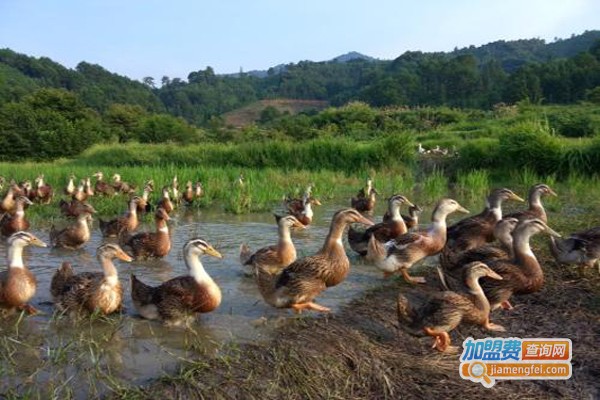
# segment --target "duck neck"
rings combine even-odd
[[[526,276],[536,279],[543,279],[543,273],[535,255],[532,251],[530,245],[530,239],[531,235],[526,232],[517,232],[513,238],[513,249],[515,262]]]
[[[113,262],[111,257],[108,257],[103,255],[99,255],[98,260],[103,270],[106,281],[110,286],[115,286],[119,283],[118,278],[118,272]]]
[[[145,201],[147,201],[149,197],[149,193],[150,193],[148,189],[146,189],[148,188],[144,189],[142,196],[142,199]]]
[[[129,215],[133,217],[136,217],[137,215],[137,202],[133,202],[132,200],[129,205]]]
[[[280,247],[285,245],[291,243],[291,237],[290,228],[286,225],[281,225],[278,227],[279,247]]]
[[[213,283],[213,281],[204,268],[200,260],[199,256],[192,254],[185,254],[185,261],[187,268],[188,266],[189,274],[198,284],[205,283]]]
[[[329,232],[326,238],[323,246],[319,253],[324,254],[343,254],[345,258],[345,252],[343,246],[342,238],[346,224],[340,221],[332,221]]]
[[[304,204],[304,208],[301,214],[305,215],[306,217],[311,218],[313,217],[313,213],[312,206],[309,200]]]
[[[541,198],[541,192],[537,190],[534,190],[530,192],[528,199],[529,205],[531,210],[532,209],[540,208],[542,207]]]
[[[161,218],[157,218],[156,221],[156,229],[158,233],[168,234],[169,232],[168,226],[165,220]]]
[[[432,234],[437,235],[443,238],[445,244],[447,226],[446,219],[448,215],[448,212],[441,210],[443,209],[436,208],[432,215],[432,224],[429,230]]]
[[[478,309],[487,315],[490,311],[490,304],[479,282],[479,276],[469,276],[466,280],[466,284],[469,289],[470,294],[472,295],[472,299],[477,309]]]
[[[397,202],[393,202],[389,205],[388,210],[391,217],[391,220],[396,222],[402,220],[403,220],[401,216],[400,210],[400,206]]]
[[[9,268],[25,268],[22,255],[23,253],[23,246],[19,245],[10,245],[8,251],[8,262]]]
[[[487,199],[486,204],[486,211],[490,213],[494,216],[495,221],[500,221],[502,218],[502,200],[499,198],[495,196],[489,196],[491,197]]]

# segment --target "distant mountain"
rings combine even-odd
[[[346,63],[352,61],[360,60],[369,61],[378,61],[374,58],[360,53],[358,52],[352,51],[345,54],[336,57],[330,60],[324,61],[325,63],[329,62],[334,63]],[[287,64],[280,64],[265,70],[253,70],[242,73],[245,75],[261,78],[265,78],[271,74],[278,74],[286,69]],[[240,77],[240,73],[232,73],[228,74],[220,74],[220,76],[233,77]],[[314,62],[312,61],[306,61],[309,62]]]
[[[372,61],[376,61],[376,59],[372,57],[364,55],[358,52],[352,51],[345,54],[336,57],[329,61],[331,62],[344,63],[356,60]]]

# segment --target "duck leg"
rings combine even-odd
[[[16,308],[20,311],[24,311],[29,315],[34,315],[38,313],[39,311],[35,308],[32,306],[28,304],[25,304],[18,307]]]
[[[456,350],[456,346],[450,346],[451,341],[450,337],[448,333],[444,331],[436,331],[435,329],[428,327],[422,328],[426,334],[433,337],[434,341],[432,347],[433,349],[437,349],[441,352],[451,352]]]
[[[426,279],[423,277],[413,277],[408,274],[408,270],[406,269],[401,269],[400,271],[406,282],[410,283],[411,284],[422,284],[426,283]]]
[[[300,303],[292,304],[291,307],[295,312],[299,314],[300,313],[304,310],[307,309],[322,312],[330,312],[330,308],[325,307],[317,304],[313,302],[309,302],[307,303]]]
[[[489,322],[489,317],[486,322],[483,326],[485,329],[490,331],[505,332],[506,330],[506,328],[505,328],[501,325]]]

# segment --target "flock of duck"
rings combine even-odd
[[[366,184],[351,201],[351,207],[339,210],[333,215],[328,233],[320,250],[314,254],[298,259],[291,235],[292,229],[305,229],[313,220],[312,206],[321,204],[312,194],[312,186],[308,186],[301,198],[284,198],[286,215],[277,216],[278,243],[253,251],[245,244],[240,245],[240,262],[248,276],[253,276],[263,299],[273,307],[326,312],[330,310],[314,301],[323,291],[344,281],[350,270],[350,262],[343,243],[344,233],[351,248],[382,271],[385,277],[399,273],[407,282],[416,285],[425,283],[425,278],[409,274],[412,267],[424,258],[439,254],[440,290],[402,290],[397,299],[398,318],[402,327],[414,334],[425,334],[434,337],[433,347],[441,351],[451,350],[449,332],[463,322],[479,325],[489,330],[502,331],[503,327],[490,322],[490,311],[500,307],[510,309],[511,296],[536,292],[543,286],[543,271],[528,242],[533,235],[543,233],[551,236],[551,252],[559,262],[595,265],[600,258],[600,226],[562,238],[548,226],[542,196],[557,194],[545,184],[534,185],[529,192],[529,209],[507,215],[502,214],[503,201],[525,201],[507,188],[493,190],[486,199],[484,211],[447,226],[446,217],[454,212],[469,213],[457,201],[447,198],[439,200],[433,210],[429,228],[421,229],[418,222],[422,209],[401,194],[391,196],[382,222],[376,224],[367,216],[373,211],[378,193],[369,178]],[[139,197],[134,186],[122,181],[116,173],[112,183],[104,181],[102,172],[97,172],[94,187],[88,177],[76,186],[72,175],[63,192],[70,200],[60,199],[59,207],[64,216],[76,220],[62,229],[50,228],[50,246],[68,249],[80,249],[90,238],[90,222],[95,210],[88,201],[96,195],[114,196],[119,193],[129,196],[125,213],[109,221],[99,220],[99,228],[106,240],[95,252],[103,272],[76,273],[68,262],[63,263],[52,276],[50,290],[56,309],[71,316],[96,312],[108,314],[121,310],[124,292],[113,261],[163,257],[171,251],[168,217],[179,203],[190,204],[203,194],[202,184],[187,182],[185,191],[179,193],[177,178],[163,188],[160,200],[151,208],[149,196],[154,189],[153,181],[146,182]],[[193,238],[184,243],[183,252],[187,274],[169,280],[156,287],[147,285],[132,274],[130,291],[135,310],[144,318],[163,321],[167,325],[189,324],[200,313],[211,312],[221,303],[221,291],[202,265],[201,256],[223,257],[212,245],[202,238]],[[50,204],[54,191],[40,174],[34,184],[10,182],[0,204],[0,231],[8,240],[8,268],[0,273],[0,307],[7,312],[21,310],[31,314],[37,312],[29,303],[36,291],[36,279],[23,262],[23,249],[29,245],[47,247],[46,243],[30,233],[24,210],[33,203]],[[153,210],[156,228],[155,232],[135,232],[139,225],[138,215]],[[403,206],[408,207],[408,215],[400,214]],[[242,175],[235,184],[245,185]],[[7,182],[0,177],[0,186]]]

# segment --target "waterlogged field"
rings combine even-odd
[[[349,205],[349,199],[364,182],[366,175],[372,175],[380,195],[374,219],[378,222],[385,208],[384,197],[401,192],[425,209],[421,223],[427,225],[434,203],[441,197],[452,196],[475,214],[483,208],[485,196],[492,187],[506,186],[525,198],[528,187],[537,182],[546,182],[560,195],[556,199],[543,199],[549,215],[549,225],[563,234],[600,224],[598,216],[600,187],[597,179],[574,176],[558,183],[554,177],[540,177],[527,170],[505,177],[504,181],[495,182],[484,170],[461,174],[452,183],[439,169],[425,175],[413,175],[406,171],[366,172],[365,177],[331,172],[295,172],[286,174],[275,170],[250,171],[184,168],[144,168],[122,167],[117,170],[105,169],[105,176],[118,171],[125,180],[141,185],[145,179],[153,178],[158,187],[168,184],[176,173],[180,182],[202,180],[207,194],[198,204],[177,210],[170,223],[173,245],[170,255],[161,260],[117,264],[125,289],[125,311],[120,315],[86,318],[76,321],[54,315],[48,288],[52,274],[62,261],[70,261],[78,271],[98,271],[95,250],[102,240],[95,220],[91,241],[82,249],[77,251],[30,248],[26,249],[26,262],[38,279],[38,291],[32,304],[43,312],[31,317],[17,315],[0,321],[0,394],[6,397],[55,398],[87,398],[106,394],[135,395],[128,389],[165,376],[176,376],[168,382],[193,380],[193,374],[185,375],[217,359],[223,361],[224,349],[249,344],[261,346],[268,352],[270,340],[280,331],[313,318],[311,312],[297,317],[287,310],[275,310],[263,302],[252,280],[242,275],[238,257],[239,245],[244,241],[254,249],[276,242],[276,229],[271,211],[281,211],[280,200],[284,194],[299,194],[310,181],[316,185],[314,193],[324,205],[316,208],[314,222],[308,230],[294,232],[292,236],[300,256],[312,254],[322,245],[331,217],[336,210]],[[223,290],[223,304],[214,312],[200,317],[192,329],[168,329],[155,322],[142,320],[135,313],[129,295],[129,274],[134,273],[146,283],[156,284],[183,273],[185,268],[181,255],[183,243],[194,236],[204,237],[224,255],[224,260],[203,257],[204,266]],[[42,171],[59,194],[50,206],[33,205],[27,212],[31,217],[34,234],[47,241],[50,224],[66,224],[57,207],[62,182],[66,183],[68,175],[89,176],[99,168],[31,164],[22,166],[3,165],[0,174],[17,179],[32,179]],[[358,257],[347,247],[353,269],[345,282],[324,292],[318,301],[338,314],[364,293],[384,284],[381,274]],[[125,211],[125,198],[115,197],[110,199],[94,198],[90,200],[104,220]],[[536,237],[534,248],[547,255],[546,242]],[[232,184],[241,172],[247,184],[242,189]],[[421,272],[430,270],[436,260],[432,257],[421,268]],[[507,203],[505,209],[509,211],[524,207],[520,204]],[[151,220],[147,217],[141,230],[153,230]],[[6,253],[6,243],[0,243],[0,253]],[[513,334],[527,334],[522,329]],[[570,278],[581,279],[575,273]]]

